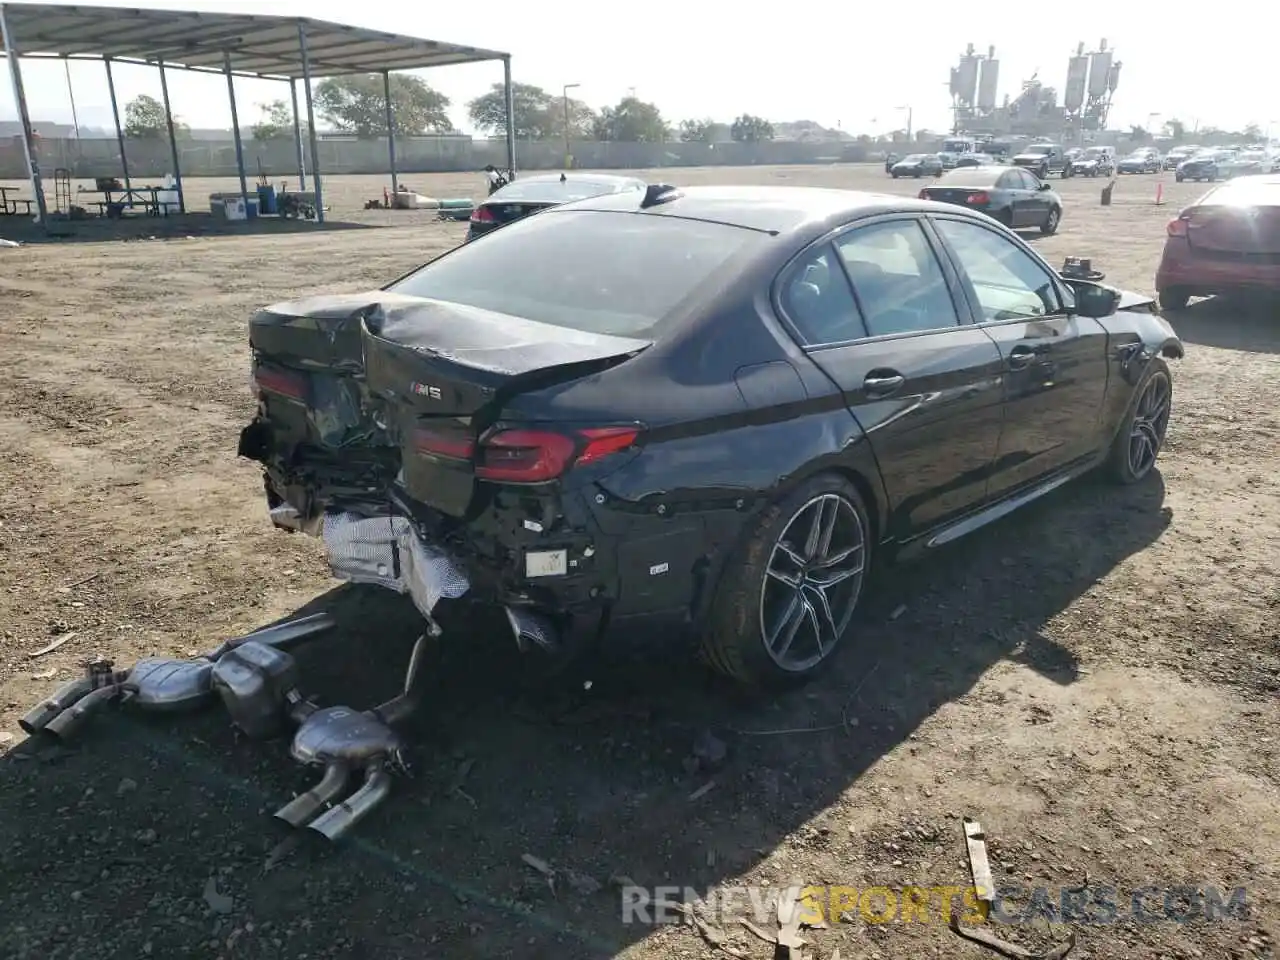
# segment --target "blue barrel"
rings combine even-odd
[[[260,185],[257,190],[258,196],[258,213],[265,215],[273,215],[278,213],[277,200],[276,191],[274,185]]]

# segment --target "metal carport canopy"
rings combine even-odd
[[[279,80],[304,78],[305,72],[321,77],[416,69],[510,58],[506,53],[388,33],[308,18],[170,10],[5,2],[5,14],[17,56],[130,61],[223,73],[225,52],[229,52],[235,74]],[[299,27],[305,28],[310,71],[305,70],[298,41]]]
[[[11,70],[29,159],[33,153],[29,121],[16,62],[24,58],[93,60],[107,63],[109,81],[112,61],[160,67],[171,68],[238,76],[287,81],[304,80],[308,116],[312,113],[310,84],[313,78],[375,73],[383,75],[389,99],[391,72],[494,60],[502,60],[507,104],[507,150],[509,174],[514,177],[514,141],[510,55],[503,52],[395,34],[308,18],[250,14],[0,1],[0,22],[5,29],[6,51],[15,55]],[[315,124],[309,122],[318,218],[323,221]],[[47,220],[40,174],[33,161],[31,179],[46,227]],[[234,88],[230,88],[242,193],[245,193],[245,173],[240,155]],[[393,114],[388,101],[388,141],[395,178]],[[113,88],[113,102],[127,187],[128,175]],[[173,127],[166,89],[166,119]],[[295,99],[295,135],[299,124]]]

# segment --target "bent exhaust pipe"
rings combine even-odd
[[[294,829],[303,826],[340,794],[347,785],[350,775],[349,769],[341,764],[331,764],[326,770],[322,779],[309,790],[296,797],[273,815]]]
[[[248,634],[225,641],[214,651],[204,655],[203,659],[215,661],[234,649],[248,642],[252,641],[281,649],[286,649],[297,642],[334,627],[336,623],[328,612],[321,612],[263,628]]]
[[[32,737],[46,729],[51,722],[66,710],[95,689],[95,682],[90,676],[64,683],[53,695],[36,705],[18,721],[21,729]]]
[[[125,689],[123,684],[116,683],[106,686],[98,687],[79,699],[75,704],[64,710],[51,720],[44,728],[45,732],[65,741],[73,738],[90,715],[121,695]]]
[[[406,671],[402,692],[397,696],[374,708],[370,713],[388,726],[394,726],[409,718],[419,708],[421,696],[415,689],[425,656],[428,643],[428,634],[419,635],[415,642]]]
[[[344,802],[331,808],[306,828],[320,834],[332,842],[337,842],[379,805],[383,802],[390,792],[393,779],[382,763],[375,763],[367,767],[364,784]]]

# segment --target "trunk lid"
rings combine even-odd
[[[1195,253],[1217,259],[1264,262],[1280,262],[1280,203],[1259,203],[1255,204],[1209,204],[1196,207],[1186,215],[1188,244]],[[1271,189],[1280,195],[1280,184]]]
[[[993,189],[985,188],[951,188],[929,187],[922,191],[926,199],[943,202],[968,206],[973,205],[968,198],[980,195],[990,197]],[[986,205],[981,203],[975,203],[979,206]]]
[[[476,465],[483,452],[480,436],[498,419],[504,405],[516,394],[573,380],[621,363],[652,344],[649,340],[590,333],[453,303],[411,297],[409,302],[378,304],[364,321],[364,351],[369,392],[387,405],[389,424],[401,449],[402,488],[408,498],[457,518],[466,514],[476,491]]]
[[[260,434],[256,444],[262,451],[312,444],[331,449],[374,441],[378,432],[369,415],[363,382],[363,348],[361,338],[361,319],[375,303],[403,301],[403,295],[376,291],[353,294],[318,296],[273,305],[258,312],[250,321],[250,344],[254,354],[253,373],[260,397],[261,415],[258,420],[269,427],[269,440]]]

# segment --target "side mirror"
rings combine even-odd
[[[1051,184],[1047,182],[1041,182],[1039,189],[1041,191],[1047,191],[1051,189]]]
[[[1075,292],[1076,307],[1075,312],[1082,317],[1099,319],[1108,317],[1114,314],[1120,301],[1120,296],[1118,292],[1106,287],[1091,285],[1077,288]]]

